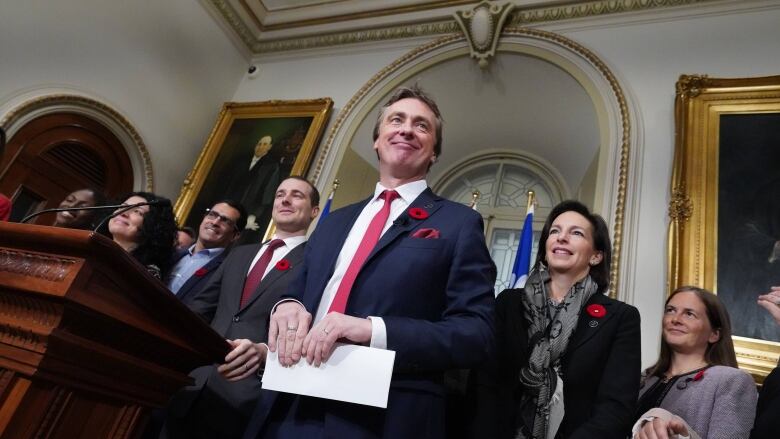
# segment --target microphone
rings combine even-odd
[[[34,213],[27,216],[20,221],[20,223],[24,223],[35,217],[48,213],[63,212],[70,211],[93,210],[101,210],[116,209],[126,207],[130,208],[145,205],[150,203],[140,203],[132,206],[128,206],[123,204],[98,206],[84,207],[58,208],[45,209]],[[156,201],[152,203],[156,204]]]
[[[94,229],[93,231],[96,232],[109,220],[114,217],[119,215],[126,211],[133,209],[137,207],[146,206],[157,206],[162,204],[162,200],[152,200],[154,201],[149,201],[137,203],[130,205],[120,205],[115,207],[120,209],[116,211],[102,219]]]

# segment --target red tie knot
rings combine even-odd
[[[285,244],[283,240],[281,239],[272,239],[268,244],[268,250],[272,251],[280,247]]]
[[[384,200],[386,204],[391,202],[395,199],[399,197],[399,195],[397,191],[393,190],[384,190],[378,197]]]

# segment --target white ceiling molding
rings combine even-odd
[[[501,4],[484,0],[471,9],[455,11],[454,17],[466,37],[470,47],[471,57],[476,59],[481,68],[487,68],[489,59],[494,56],[497,43],[507,17],[515,5],[506,2]]]
[[[266,0],[201,0],[209,2],[224,22],[253,54],[288,51],[427,36],[436,37],[460,31],[453,14],[464,5],[473,4],[474,0],[424,1],[400,0],[328,0],[318,1],[282,0],[270,2]],[[586,1],[564,0],[512,0],[514,7],[507,20],[507,26],[538,26],[592,18],[614,16],[622,20],[633,14],[642,15],[664,10],[683,10],[688,7],[711,4],[724,8],[745,8],[760,0],[596,0]],[[695,13],[688,9],[686,13]]]

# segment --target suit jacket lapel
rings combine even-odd
[[[279,279],[288,274],[291,270],[278,270],[273,267],[261,281],[257,288],[253,293],[251,297],[244,306],[239,311],[247,308],[274,284]],[[290,268],[303,262],[303,250],[306,244],[305,242],[290,250],[283,259],[287,259],[290,263]]]
[[[316,271],[325,275],[321,278],[319,288],[312,289],[314,291],[323,292],[334,271],[337,260],[343,246],[354,224],[362,211],[365,207],[374,197],[371,197],[358,204],[351,206],[352,213],[345,213],[349,221],[328,222],[328,228],[323,228],[320,232],[326,235],[317,237],[321,242],[319,248],[338,249],[338,251],[327,251],[323,256],[320,252],[321,259],[317,259],[319,267]],[[319,301],[322,295],[318,293],[309,299],[314,301],[314,307]],[[308,300],[303,302],[308,306]],[[319,232],[316,228],[314,234]],[[350,209],[349,206],[343,209]],[[328,270],[324,272],[319,270]]]
[[[570,352],[577,348],[589,340],[603,328],[606,322],[614,316],[611,308],[613,303],[607,299],[602,293],[595,293],[585,305],[579,317],[577,326],[575,333],[568,346],[567,351]],[[592,317],[586,310],[588,306],[594,304],[599,304],[605,307],[606,311],[605,315],[601,317]]]
[[[364,266],[369,263],[374,256],[397,238],[405,233],[419,226],[426,219],[416,219],[410,217],[408,211],[413,208],[420,208],[427,212],[429,218],[442,206],[439,202],[441,198],[435,195],[429,187],[411,203],[408,209],[399,216],[381,238],[365,262]]]
[[[183,300],[193,291],[203,278],[194,274],[189,277],[176,294],[179,299]],[[216,270],[224,259],[225,255],[225,250],[197,270],[205,269],[208,272]]]
[[[238,294],[231,298],[233,309],[235,311],[239,310],[241,297],[248,273],[252,262],[264,243],[252,245],[252,248],[247,250],[236,263],[231,264],[231,273],[235,273],[234,275],[223,279],[223,282],[231,282],[232,284],[228,290],[231,291],[238,291]],[[235,266],[235,268],[238,272],[232,272],[233,266]]]

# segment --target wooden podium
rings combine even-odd
[[[196,367],[221,361],[230,349],[226,341],[189,310],[127,253],[109,239],[91,232],[41,226],[0,222],[0,438],[137,438],[146,424],[147,408],[163,406],[175,391],[190,383],[189,372]]]

